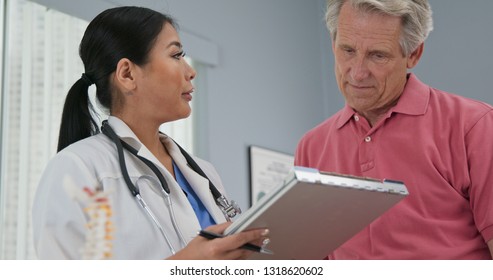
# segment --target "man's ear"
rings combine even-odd
[[[424,43],[421,43],[416,50],[409,55],[407,59],[407,68],[410,69],[416,66],[420,59],[423,53],[424,47]]]
[[[119,85],[124,92],[128,92],[134,90],[136,87],[135,74],[136,68],[135,70],[135,65],[133,62],[126,58],[122,58],[118,63],[116,68],[115,75],[115,80]]]

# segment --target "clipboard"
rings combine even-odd
[[[324,258],[334,250],[360,231],[409,194],[404,182],[389,180],[381,180],[330,173],[322,173],[315,169],[300,167],[295,167],[291,173],[282,184],[272,190],[246,211],[225,230],[224,235],[232,234],[254,228],[268,228],[270,232],[270,243],[265,247],[275,253],[271,255],[255,253],[251,255],[249,259],[270,259],[274,260],[297,259],[315,260]]]

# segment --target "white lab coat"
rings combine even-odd
[[[129,191],[121,173],[115,144],[105,135],[99,134],[70,145],[55,156],[48,165],[42,177],[37,190],[33,207],[33,224],[34,244],[39,259],[81,259],[80,249],[84,246],[87,218],[82,205],[70,198],[63,186],[63,177],[68,174],[79,188],[102,186],[105,191],[111,192],[109,196],[113,214],[112,219],[114,230],[112,243],[113,247],[112,253],[114,259],[162,259],[171,256],[170,249],[159,230]],[[188,242],[197,235],[200,225],[192,208],[184,193],[172,176],[139,140],[126,124],[116,117],[109,117],[108,122],[119,137],[138,150],[138,154],[152,161],[163,174],[169,186],[174,210],[178,226]],[[177,251],[183,247],[171,221],[170,212],[158,188],[161,188],[155,174],[141,161],[125,150],[125,161],[131,180],[135,183],[139,178],[140,193],[160,223]],[[217,223],[225,223],[225,217],[216,204],[209,189],[209,182],[191,169],[175,143],[169,137],[162,135],[161,140],[168,150],[171,156],[209,212]],[[198,164],[220,192],[224,194],[224,189],[217,173],[210,163],[194,158]],[[141,179],[150,177],[154,179]]]

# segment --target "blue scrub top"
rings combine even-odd
[[[196,194],[180,170],[173,161],[173,167],[176,179],[179,185],[185,193],[198,219],[202,229],[204,229],[211,225],[215,225],[216,223],[202,202]]]

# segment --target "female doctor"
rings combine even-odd
[[[58,153],[49,163],[39,184],[33,207],[33,227],[35,246],[39,259],[80,259],[86,236],[87,215],[82,204],[73,200],[64,188],[68,178],[77,187],[101,188],[108,193],[112,209],[114,229],[111,251],[114,259],[244,259],[252,252],[239,248],[247,242],[260,244],[267,239],[268,229],[258,229],[211,240],[196,235],[201,228],[221,234],[229,224],[227,218],[234,215],[236,210],[223,195],[224,190],[219,177],[211,164],[187,154],[169,137],[159,132],[160,124],[188,117],[191,112],[189,103],[192,99],[193,87],[191,81],[197,73],[182,59],[185,55],[173,20],[168,16],[146,8],[134,7],[119,7],[104,11],[90,22],[82,39],[79,50],[86,72],[69,90],[64,106],[58,144]],[[110,116],[101,129],[102,134],[91,116],[91,104],[88,97],[88,88],[94,83],[99,104],[110,110]]]

